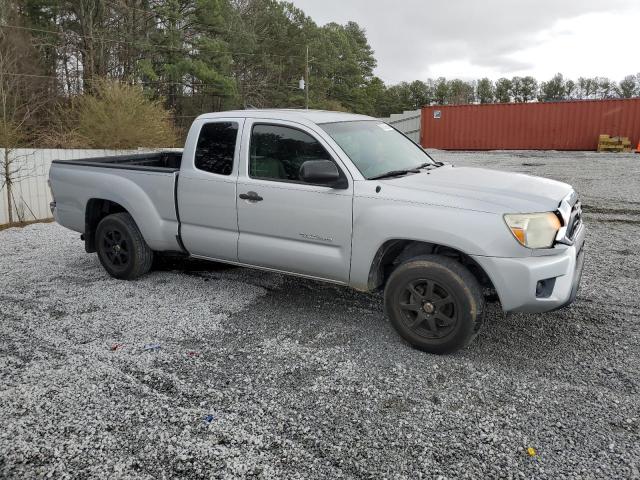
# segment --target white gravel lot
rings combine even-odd
[[[138,281],[124,282],[109,278],[94,255],[85,254],[78,235],[52,223],[0,231],[0,478],[399,478],[640,478],[640,314],[639,299],[640,156],[541,152],[433,153],[439,161],[533,173],[570,182],[581,192],[589,229],[583,285],[575,305],[550,314],[505,316],[492,304],[482,335],[467,350],[441,358],[413,350],[398,337],[383,316],[380,296],[269,273],[200,262],[163,265]],[[160,349],[145,351],[143,346],[158,343]]]

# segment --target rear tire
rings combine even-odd
[[[105,270],[112,276],[119,279],[131,280],[139,277],[149,271],[153,262],[153,252],[147,244],[131,215],[124,212],[109,215],[102,219],[97,226],[95,238],[98,257]]]
[[[481,288],[477,280],[463,265],[451,258],[435,255],[425,255],[410,260],[402,264],[393,271],[385,287],[385,309],[390,318],[391,323],[398,333],[413,346],[424,351],[437,354],[451,353],[467,346],[477,335],[482,325],[484,304]]]

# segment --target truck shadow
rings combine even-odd
[[[178,255],[163,255],[154,257],[152,271],[176,271],[191,275],[208,272],[220,272],[239,268],[237,266],[223,263],[183,257]]]
[[[154,263],[154,271],[170,271],[203,278],[204,282],[226,277],[245,284],[257,286],[266,289],[266,294],[245,311],[233,315],[230,328],[238,338],[244,337],[245,330],[261,333],[260,338],[278,337],[293,338],[301,344],[313,344],[322,348],[354,344],[368,350],[387,349],[402,351],[411,347],[398,337],[385,316],[382,292],[364,293],[344,287],[301,278],[209,261],[176,257],[160,257]],[[535,359],[537,364],[545,364],[544,358],[555,352],[575,351],[575,346],[582,341],[575,323],[583,323],[577,317],[575,307],[547,314],[517,314],[505,316],[498,302],[489,302],[486,307],[485,325],[478,338],[470,346],[454,355],[465,357],[481,357],[488,363],[518,365],[525,369]],[[323,339],[318,346],[318,333],[321,328]],[[416,355],[428,355],[414,349]]]

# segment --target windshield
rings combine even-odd
[[[364,121],[329,123],[320,125],[346,153],[365,178],[370,179],[392,171],[412,170],[420,167],[427,163],[434,163],[425,151],[392,127],[380,121],[365,120]]]

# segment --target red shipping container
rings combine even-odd
[[[466,105],[428,106],[422,107],[421,132],[421,145],[426,148],[455,150],[596,150],[600,134],[629,137],[634,149],[640,140],[640,98],[629,99],[591,100],[554,102]]]

